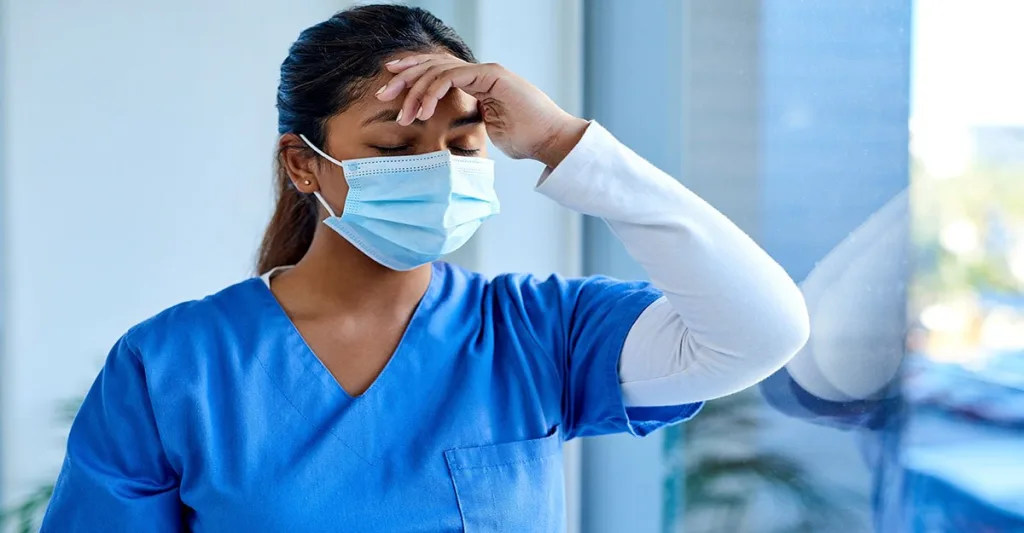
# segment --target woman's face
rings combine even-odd
[[[449,150],[453,155],[482,157],[486,155],[486,133],[476,99],[460,90],[451,90],[438,104],[434,115],[425,122],[417,120],[410,126],[399,125],[396,120],[405,96],[383,103],[375,97],[376,89],[384,86],[394,75],[382,68],[380,73],[369,84],[370,89],[343,112],[332,117],[326,122],[326,152],[336,159],[344,161],[354,159],[384,156],[414,155]],[[348,188],[341,168],[329,163],[319,165],[316,176],[321,193],[337,212],[344,203]],[[300,191],[307,192],[297,181]],[[406,53],[389,59],[400,59]]]

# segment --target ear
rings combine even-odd
[[[320,189],[317,179],[316,172],[317,167],[315,154],[304,142],[299,136],[293,133],[286,133],[279,138],[278,148],[280,156],[280,165],[287,171],[288,175],[296,189],[303,193],[310,194]]]

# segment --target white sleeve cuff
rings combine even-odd
[[[608,131],[595,121],[591,121],[580,140],[561,163],[555,168],[545,168],[535,188],[536,191],[564,205],[576,195],[586,190],[585,177],[587,168],[598,160],[602,151],[618,142]]]

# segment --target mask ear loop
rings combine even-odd
[[[317,147],[306,138],[304,134],[299,134],[299,136],[307,146],[319,155],[338,166],[343,167],[343,163],[335,159]]]
[[[323,198],[319,191],[314,191],[313,194],[318,200],[325,209],[326,209],[330,216],[336,218],[337,216],[333,210]]]
[[[306,138],[304,134],[298,134],[299,138],[311,149],[317,154],[340,167],[344,165],[341,162],[333,158],[318,148]],[[330,215],[330,217],[336,218],[337,216],[333,209],[330,206],[323,197],[319,191],[314,191],[313,194]]]

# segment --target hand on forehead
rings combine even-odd
[[[437,72],[429,72],[426,67],[395,72],[390,66],[403,61],[413,61],[423,57],[422,54],[408,53],[401,53],[394,56],[384,63],[380,71],[371,82],[369,94],[363,94],[363,98],[371,96],[375,101],[392,104],[396,109],[400,109],[402,104],[409,92],[420,78],[431,78]],[[447,90],[444,94],[436,94],[439,109],[443,104],[453,107],[455,111],[469,112],[476,109],[478,102],[473,96],[459,88],[455,87]],[[462,64],[467,64],[445,52],[434,57],[449,58],[454,62]],[[387,97],[381,96],[387,90]]]
[[[365,82],[359,95],[344,111],[327,120],[326,151],[337,159],[346,159],[387,155],[408,155],[449,149],[457,155],[484,155],[487,141],[486,131],[483,125],[477,99],[460,89],[451,89],[438,101],[433,113],[426,121],[417,120],[404,126],[398,122],[404,99],[400,97],[385,101],[377,97],[384,86],[394,87],[393,82],[397,76],[382,66],[377,75]]]

